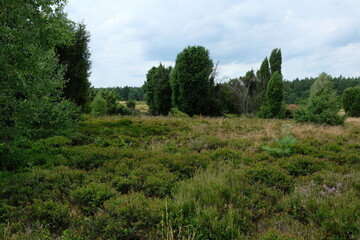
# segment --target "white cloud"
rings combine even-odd
[[[231,78],[240,76],[252,68],[256,70],[265,56],[268,56],[273,48],[281,48],[283,55],[283,68],[284,78],[291,79],[298,77],[315,76],[324,71],[332,75],[359,76],[359,68],[355,65],[359,62],[360,36],[358,10],[360,6],[360,0],[324,0],[312,1],[308,0],[298,1],[274,0],[226,0],[220,1],[206,0],[120,0],[70,0],[67,9],[69,17],[76,21],[84,20],[91,35],[91,45],[93,66],[91,80],[94,86],[141,86],[149,69],[160,62],[173,65],[177,54],[189,45],[202,45],[209,49],[214,62],[220,61],[220,73]]]

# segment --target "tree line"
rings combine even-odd
[[[177,55],[176,62],[174,68],[170,67],[166,67],[161,64],[157,67],[152,67],[148,72],[146,76],[146,80],[143,87],[145,99],[150,109],[150,113],[154,115],[167,115],[173,107],[191,116],[196,115],[221,116],[225,113],[243,114],[258,114],[267,117],[272,117],[281,113],[277,111],[283,111],[283,105],[280,110],[273,108],[274,101],[283,103],[283,84],[281,70],[282,58],[281,49],[274,49],[271,53],[269,58],[266,57],[262,63],[260,68],[256,73],[252,70],[248,71],[245,76],[233,79],[225,83],[216,82],[216,78],[218,73],[217,66],[209,56],[209,51],[201,46],[189,46]]]
[[[258,71],[250,70],[244,76],[221,83],[216,83],[217,65],[210,59],[208,50],[201,46],[189,46],[177,55],[174,67],[166,67],[161,64],[157,67],[153,67],[148,71],[143,88],[146,101],[152,115],[166,115],[170,112],[182,112],[190,116],[198,115],[219,116],[230,113],[250,115],[262,118],[294,118],[296,122],[302,122],[335,125],[339,125],[344,123],[346,116],[355,116],[360,115],[359,88],[353,87],[359,85],[359,78],[333,78],[325,73],[320,74],[317,78],[284,82],[281,69],[282,61],[281,49],[273,49],[269,58],[265,57]],[[290,103],[298,101],[302,103],[299,109],[290,109],[285,106],[286,100]],[[338,115],[342,106],[347,115]]]
[[[304,102],[310,95],[310,91],[311,85],[315,82],[316,78],[308,78],[300,79],[296,79],[291,81],[284,81],[284,98],[286,104],[300,104]],[[333,85],[339,96],[343,95],[344,90],[348,88],[353,87],[360,86],[360,77],[355,77],[349,78],[341,76],[332,78]]]

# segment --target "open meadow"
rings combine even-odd
[[[360,122],[353,119],[342,126],[331,127],[295,123],[291,120],[235,118],[192,118],[150,117],[146,116],[128,117],[113,116],[96,118],[88,117],[81,121],[77,130],[65,136],[57,136],[34,142],[18,142],[13,153],[3,148],[3,155],[10,160],[3,164],[2,169],[15,170],[0,172],[0,239],[360,239]]]

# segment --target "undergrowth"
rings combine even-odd
[[[0,144],[0,239],[345,239],[360,239],[360,206],[358,200],[360,196],[360,139],[359,122],[350,122],[340,127],[305,125],[294,124],[291,120],[269,120],[238,118],[215,118],[149,117],[139,116],[135,117],[107,117],[95,118],[89,117],[79,124],[79,129],[64,136],[58,136],[33,142],[29,141],[18,141],[11,145]]]

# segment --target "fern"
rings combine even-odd
[[[263,146],[262,145],[262,150],[269,152],[270,154],[274,156],[278,156],[291,155],[292,153],[292,148],[297,141],[291,134],[287,133],[283,136],[283,137],[276,141],[275,147],[271,147],[267,145]]]

